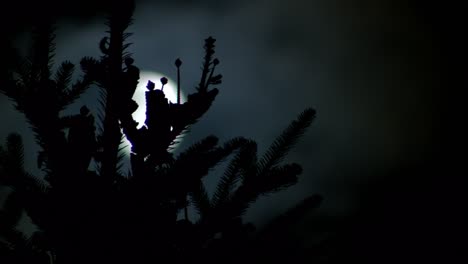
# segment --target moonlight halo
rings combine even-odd
[[[160,79],[165,76],[168,80],[168,83],[164,85],[164,91],[165,95],[169,102],[176,103],[177,101],[177,83],[163,74],[158,72],[152,71],[141,71],[140,76],[137,87],[134,94],[132,98],[138,105],[138,109],[131,115],[138,124],[137,128],[140,128],[144,125],[146,117],[146,107],[145,92],[148,91],[146,87],[149,80],[155,83],[155,89],[161,89],[162,85]],[[125,151],[128,155],[131,151],[131,143],[125,138],[123,143]],[[185,97],[181,91],[181,96],[182,102]]]

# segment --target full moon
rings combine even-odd
[[[148,81],[152,81],[155,85],[155,89],[161,89],[162,85],[160,79],[165,76],[168,80],[168,83],[164,85],[164,89],[163,90],[166,97],[170,102],[175,103],[177,102],[177,83],[163,74],[157,72],[147,71],[140,71],[140,78],[136,89],[132,99],[138,104],[138,108],[132,115],[135,121],[138,122],[138,128],[141,128],[144,124],[146,117],[146,105],[145,92],[149,90],[146,87]],[[125,138],[123,143],[125,151],[128,155],[131,151],[131,143]],[[184,102],[185,97],[181,91],[181,101]],[[181,139],[178,140],[181,141]]]

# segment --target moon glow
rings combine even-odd
[[[155,85],[155,89],[161,89],[162,85],[160,79],[165,76],[168,80],[167,84],[165,84],[163,90],[165,95],[169,102],[176,103],[177,101],[177,83],[163,74],[157,72],[147,71],[141,71],[139,81],[136,89],[132,99],[138,104],[138,108],[132,115],[133,118],[138,124],[137,128],[140,128],[144,125],[146,117],[146,105],[145,92],[149,90],[146,87],[148,81],[152,81]],[[124,142],[126,153],[130,154],[131,150],[131,143],[125,138]],[[181,91],[181,101],[184,102],[184,95]]]

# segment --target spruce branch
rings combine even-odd
[[[74,64],[69,61],[64,61],[59,67],[55,75],[55,77],[54,82],[55,80],[57,90],[59,93],[63,93],[69,86],[71,82],[73,73],[75,68]]]
[[[40,22],[33,30],[33,38],[32,53],[30,59],[33,63],[32,62],[31,78],[36,81],[42,81],[50,79],[50,74],[53,64],[53,59],[55,55],[55,25],[50,20],[46,19]]]
[[[216,58],[214,62],[213,60],[213,56],[215,52],[214,47],[215,49],[215,45],[216,39],[215,39],[211,36],[206,39],[205,40],[205,46],[204,44],[205,53],[204,60],[202,66],[202,73],[200,82],[196,90],[202,93],[209,91],[208,90],[208,86],[210,83],[213,73],[215,66],[220,62]],[[220,79],[222,78],[218,77],[220,81]]]
[[[193,190],[189,192],[190,198],[191,203],[194,205],[196,210],[200,217],[206,217],[206,215],[210,213],[211,209],[211,202],[208,194],[202,181],[203,180],[199,180],[197,186]]]
[[[240,149],[232,159],[228,165],[223,175],[219,181],[215,192],[213,196],[213,207],[217,208],[221,206],[230,199],[230,197],[240,181],[248,175],[252,173],[252,169],[255,169],[256,165],[256,159],[257,147],[256,142],[252,140],[248,140]]]
[[[308,108],[299,114],[296,120],[293,121],[283,132],[280,136],[276,138],[272,144],[260,160],[258,166],[257,175],[261,175],[267,172],[268,170],[277,165],[283,160],[286,155],[292,148],[310,125],[314,119],[316,113],[314,109]]]

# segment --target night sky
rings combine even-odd
[[[221,62],[218,69],[224,75],[219,94],[210,110],[184,139],[181,149],[210,134],[218,136],[221,142],[236,136],[243,136],[257,140],[260,154],[304,108],[311,107],[317,109],[317,119],[285,161],[300,163],[304,168],[299,183],[285,191],[258,201],[247,214],[247,219],[260,224],[293,205],[308,195],[318,193],[325,197],[318,215],[341,219],[358,219],[350,232],[357,232],[362,245],[370,246],[375,241],[391,244],[406,235],[405,242],[398,244],[401,252],[424,252],[435,245],[425,239],[443,241],[459,233],[457,224],[461,223],[462,188],[459,180],[462,174],[461,159],[451,150],[467,140],[458,141],[461,135],[461,111],[453,112],[447,100],[451,94],[443,76],[445,56],[442,38],[446,28],[440,16],[446,9],[415,1],[367,0],[344,1],[270,0],[251,0],[225,1],[205,0],[151,1],[137,1],[134,22],[129,31],[134,33],[130,40],[134,44],[129,48],[140,70],[160,72],[175,80],[176,72],[173,63],[176,58],[182,58],[182,88],[185,94],[193,92],[200,75],[204,39],[209,36],[216,38],[216,53]],[[97,1],[81,1],[59,6],[56,62],[67,60],[77,64],[82,56],[99,56],[98,43],[106,31],[101,3],[91,11],[84,9]],[[8,133],[16,131],[24,135],[27,167],[34,172],[36,146],[23,118],[14,111],[7,98],[0,95],[1,126],[0,138],[4,139]],[[25,42],[26,31],[38,16],[30,11],[18,12],[19,22],[10,34],[20,48]],[[95,93],[91,91],[75,105],[93,105]],[[214,175],[205,179],[208,186],[216,184]],[[450,227],[436,231],[438,224]],[[309,228],[305,219],[304,230]],[[385,251],[373,254],[389,254]],[[454,249],[446,244],[447,250]]]

